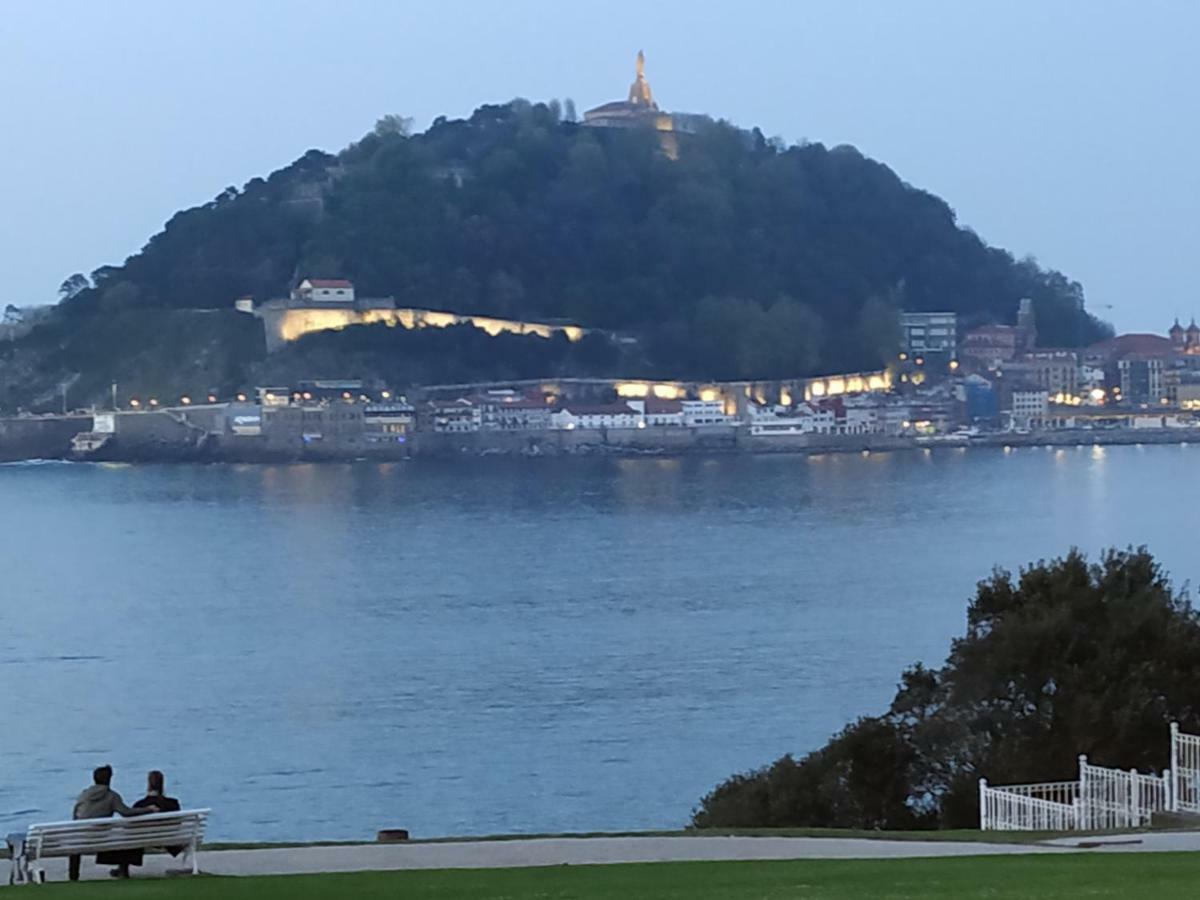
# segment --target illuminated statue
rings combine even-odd
[[[636,64],[636,75],[635,82],[631,85],[628,96],[628,103],[657,110],[657,105],[653,99],[651,90],[644,73],[645,63],[644,53],[639,49]]]

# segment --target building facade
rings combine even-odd
[[[957,315],[952,312],[902,312],[900,318],[902,337],[902,350],[911,355],[935,353],[954,355],[957,349]]]

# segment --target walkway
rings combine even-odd
[[[1200,831],[1112,836],[1096,839],[1068,837],[1036,845],[974,842],[918,841],[853,838],[721,837],[609,837],[526,839],[432,843],[386,844],[209,851],[201,853],[201,868],[208,874],[233,876],[446,868],[488,868],[707,860],[754,860],[939,857],[1070,852],[1099,843],[1102,852],[1200,850]],[[143,877],[161,875],[179,863],[165,856],[152,856],[138,873]],[[64,860],[47,860],[47,878],[54,881],[65,879],[66,868]],[[107,878],[106,869],[84,862],[84,878]]]

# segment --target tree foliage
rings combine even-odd
[[[988,321],[1013,322],[1020,298],[1033,298],[1042,341],[1056,345],[1082,344],[1103,335],[1105,329],[1084,311],[1080,285],[993,247],[957,224],[951,207],[848,146],[792,145],[713,121],[679,137],[679,159],[668,159],[654,130],[589,128],[574,121],[573,104],[517,102],[480,107],[468,120],[437,119],[424,133],[413,134],[407,118],[384,115],[371,132],[336,156],[312,149],[288,167],[221,192],[208,203],[178,213],[126,262],[67,280],[59,315],[76,319],[140,309],[225,309],[246,293],[262,299],[283,295],[300,276],[350,277],[362,296],[393,296],[399,305],[528,319],[563,319],[638,337],[647,366],[675,377],[772,377],[877,367],[894,352],[896,310],[953,310],[967,326]]]
[[[696,826],[831,826],[868,828],[973,827],[978,824],[978,778],[997,784],[1065,780],[1075,777],[1079,753],[1101,766],[1159,771],[1169,765],[1168,722],[1178,720],[1186,730],[1200,730],[1200,620],[1184,593],[1175,591],[1147,550],[1111,551],[1091,565],[1079,551],[1026,568],[1017,578],[1000,569],[980,584],[968,610],[967,633],[955,641],[944,667],[934,670],[918,665],[905,672],[893,703],[885,715],[862,719],[798,762],[788,755],[764,769],[731,778],[705,797],[693,817]]]

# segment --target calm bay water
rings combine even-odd
[[[127,801],[140,795],[146,769],[161,767],[185,805],[213,807],[212,837],[228,839],[365,838],[381,827],[409,827],[416,836],[682,826],[699,797],[728,774],[816,746],[851,719],[886,707],[902,667],[917,660],[940,665],[976,582],[996,563],[1011,567],[1070,549],[1147,543],[1180,583],[1200,575],[1192,529],[1200,446],[941,451],[854,456],[477,462],[258,467],[0,465],[0,680],[6,707],[0,729],[0,832],[66,816],[94,766],[111,761]]]

